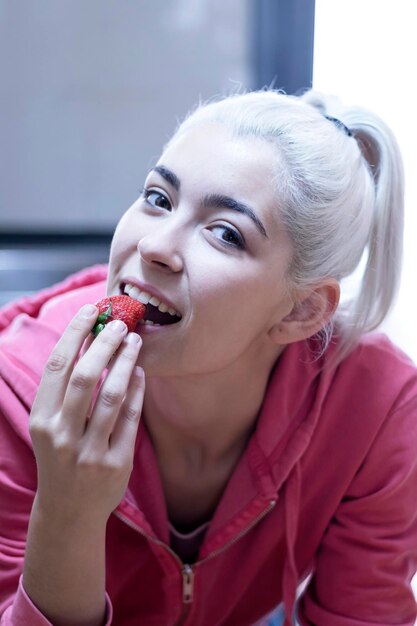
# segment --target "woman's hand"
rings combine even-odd
[[[134,448],[144,395],[144,377],[142,369],[136,365],[142,339],[135,333],[126,334],[128,328],[121,322],[116,321],[108,324],[77,361],[81,349],[97,317],[97,308],[91,305],[84,306],[70,323],[48,359],[30,417],[30,431],[38,468],[38,489],[35,504],[41,511],[64,525],[87,520],[93,525],[103,525],[119,503],[126,488],[133,465]],[[98,385],[107,367],[108,371],[100,387]]]

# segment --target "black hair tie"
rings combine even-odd
[[[325,115],[324,117],[328,120],[335,124],[338,128],[344,131],[347,136],[351,137],[352,133],[346,125],[337,118],[330,116]]]

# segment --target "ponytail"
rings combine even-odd
[[[404,177],[401,155],[396,141],[391,131],[382,120],[360,109],[356,108],[350,110],[346,116],[346,120],[357,141],[363,155],[373,176],[375,187],[375,200],[373,218],[369,236],[367,260],[358,295],[353,307],[352,315],[355,322],[352,339],[356,340],[363,333],[377,328],[385,319],[393,304],[399,287],[402,261],[404,210]]]
[[[341,305],[337,318],[342,341],[338,356],[339,361],[353,348],[363,333],[374,330],[383,322],[393,305],[399,288],[402,260],[404,212],[404,176],[402,159],[397,142],[391,130],[379,117],[367,110],[358,107],[344,108],[339,107],[336,114],[343,124],[350,130],[358,145],[375,187],[375,193],[368,239],[364,252],[364,268],[358,291],[354,298]],[[310,99],[307,93],[303,98],[318,108],[325,115],[329,113],[324,100],[319,98],[319,94],[311,93]]]

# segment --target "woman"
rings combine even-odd
[[[94,268],[3,312],[1,372],[2,625],[65,626],[140,625],[249,626],[258,623],[357,626],[369,623],[413,625],[417,611],[410,584],[417,560],[416,455],[417,376],[414,364],[382,335],[368,333],[384,320],[398,285],[403,211],[403,181],[400,154],[390,131],[378,117],[360,109],[327,110],[325,98],[309,92],[301,99],[266,91],[230,97],[198,108],[182,123],[147,178],[141,196],[123,216],[114,234],[106,283],[106,268]],[[123,323],[110,323],[94,342],[89,338],[98,314],[94,303],[106,294],[126,294],[147,304],[146,321],[129,334]],[[365,253],[367,262],[356,298],[339,306],[341,281],[356,270]]]

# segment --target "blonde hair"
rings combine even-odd
[[[311,286],[327,276],[341,281],[355,272],[362,259],[365,263],[358,293],[340,306],[334,317],[335,327],[341,338],[338,355],[338,361],[353,348],[362,334],[379,326],[392,306],[400,278],[402,250],[404,189],[403,165],[399,149],[392,131],[376,114],[358,107],[345,107],[336,99],[310,90],[301,97],[285,95],[272,89],[241,94],[237,94],[206,104],[201,104],[181,123],[174,136],[197,124],[215,122],[227,125],[234,136],[254,136],[274,143],[284,166],[275,180],[277,207],[292,242],[294,251],[289,276],[296,286]],[[331,332],[328,327],[322,331],[328,342]]]

